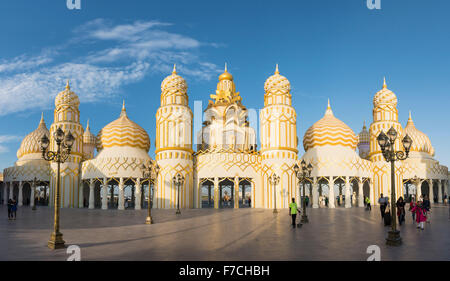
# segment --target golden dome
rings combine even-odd
[[[384,79],[383,86],[382,90],[378,91],[375,95],[373,101],[373,103],[374,107],[378,107],[379,105],[386,104],[391,104],[395,106],[396,106],[398,101],[396,96],[391,90],[387,89],[386,80],[387,79]]]
[[[20,147],[18,151],[17,150],[17,155],[18,159],[25,155],[33,153],[42,153],[41,149],[40,142],[41,139],[44,134],[48,136],[49,138],[49,131],[47,128],[42,114],[40,122],[36,130],[35,130],[29,134],[23,139]]]
[[[149,137],[147,133],[144,129],[134,122],[129,119],[126,112],[125,104],[123,104],[122,110],[119,118],[105,126],[99,133],[97,139],[97,148],[99,151],[104,148],[114,147],[119,146],[128,146],[133,147],[140,148],[148,152],[150,147],[150,141]]]
[[[267,79],[264,85],[264,89],[266,93],[276,90],[276,91],[280,91],[283,93],[289,93],[291,89],[291,86],[289,80],[285,77],[279,74],[278,64],[277,63],[275,73]]]
[[[358,143],[363,144],[370,144],[370,135],[368,131],[367,130],[366,125],[364,120],[364,123],[362,131],[359,133],[358,138]]]
[[[83,143],[88,144],[96,144],[96,136],[90,132],[89,119],[87,122],[86,130],[84,131],[83,138]]]
[[[80,103],[78,96],[72,91],[70,89],[69,81],[67,81],[66,87],[64,91],[61,92],[56,96],[55,101],[55,107],[57,108],[62,105],[65,105],[74,106],[78,107]]]
[[[227,64],[225,64],[225,68],[224,73],[219,76],[219,81],[228,80],[233,81],[233,77],[232,74],[227,71]]]
[[[226,105],[237,102],[241,102],[241,98],[239,94],[236,90],[235,84],[233,80],[233,76],[227,71],[227,64],[225,64],[225,68],[224,73],[219,76],[219,81],[217,85],[216,93],[210,96],[211,99],[214,99],[214,105]]]
[[[177,74],[176,69],[176,65],[174,65],[173,71],[171,75],[167,76],[163,81],[161,85],[161,90],[163,93],[167,91],[181,91],[182,93],[186,93],[188,87],[186,82],[182,77]]]
[[[355,151],[357,143],[357,138],[354,132],[343,122],[335,117],[331,109],[329,101],[327,109],[323,118],[318,121],[306,131],[303,139],[303,143],[305,151],[311,148],[318,146],[330,145],[335,146],[339,145],[348,147]]]
[[[411,138],[413,140],[412,145],[410,150],[413,151],[420,152],[424,152],[429,154],[432,156],[434,156],[435,151],[428,136],[424,133],[418,130],[415,126],[411,116],[411,111],[409,114],[409,118],[402,137],[402,139],[404,135],[408,134]]]

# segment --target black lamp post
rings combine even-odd
[[[306,212],[306,196],[305,189],[304,180],[310,177],[313,167],[311,164],[306,165],[306,163],[303,159],[301,162],[301,168],[302,170],[300,172],[300,168],[296,163],[294,167],[295,174],[299,181],[299,186],[302,182],[303,184],[303,192],[302,201],[303,213],[301,219],[301,223],[308,223],[309,221]]]
[[[142,169],[143,177],[148,179],[148,208],[148,214],[146,220],[146,224],[153,224],[154,222],[152,218],[151,211],[152,206],[151,201],[152,203],[151,192],[151,182],[153,177],[155,180],[154,184],[156,184],[156,182],[160,169],[160,168],[155,161],[150,160],[150,162],[148,166],[147,167],[144,163],[141,168]]]
[[[179,173],[177,173],[177,175],[173,177],[173,182],[177,187],[178,192],[177,193],[177,209],[176,214],[181,214],[180,207],[180,187],[184,182],[185,178]]]
[[[276,187],[278,184],[281,178],[274,173],[275,174],[271,174],[273,175],[269,177],[269,180],[273,187],[274,193],[274,206],[273,213],[276,214],[278,213],[276,206]]]
[[[391,162],[391,213],[394,217],[391,224],[391,229],[388,234],[388,238],[386,240],[386,244],[393,246],[398,246],[402,244],[400,233],[396,228],[396,221],[395,217],[396,211],[395,179],[395,161],[407,159],[412,143],[412,139],[406,134],[402,141],[404,151],[395,151],[395,141],[397,137],[397,131],[392,127],[388,130],[387,135],[382,131],[377,138],[378,143],[381,149],[383,156],[387,162]]]
[[[49,139],[45,134],[41,139],[41,147],[43,159],[47,161],[53,161],[57,163],[57,167],[56,186],[54,204],[54,229],[50,239],[48,242],[48,247],[52,249],[57,249],[65,247],[65,242],[62,234],[59,230],[60,222],[60,164],[65,162],[68,158],[70,156],[70,152],[75,139],[69,130],[69,132],[66,135],[63,130],[59,127],[54,134],[54,138],[57,146],[57,151],[51,151],[47,150],[50,143]]]

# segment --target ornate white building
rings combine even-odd
[[[242,96],[237,92],[234,77],[226,70],[219,77],[217,88],[204,112],[203,127],[197,132],[193,132],[193,115],[189,105],[187,82],[175,70],[161,83],[161,103],[156,113],[155,160],[161,169],[155,183],[143,178],[141,166],[150,162],[150,138],[145,130],[129,118],[124,102],[119,118],[105,126],[96,136],[90,132],[89,120],[85,130],[80,123],[79,97],[68,87],[56,96],[54,119],[49,131],[42,117],[37,129],[24,138],[17,154],[18,159],[13,167],[5,169],[1,193],[3,202],[16,196],[20,204],[34,204],[34,197],[48,197],[51,205],[54,199],[55,165],[43,160],[39,142],[44,133],[51,139],[50,149],[55,150],[53,133],[59,127],[74,134],[75,141],[70,158],[61,166],[61,201],[63,207],[135,209],[146,207],[149,185],[153,186],[152,203],[155,208],[176,208],[179,195],[181,208],[240,208],[244,207],[263,208],[286,208],[292,197],[300,199],[300,187],[304,183],[313,207],[343,207],[362,206],[365,196],[375,205],[381,193],[390,197],[390,166],[383,158],[376,139],[381,130],[385,132],[392,126],[400,133],[395,148],[401,150],[400,140],[406,133],[414,140],[408,160],[396,162],[396,197],[427,194],[439,203],[448,191],[448,169],[433,158],[435,152],[428,137],[414,126],[411,114],[405,128],[398,121],[397,98],[384,82],[381,90],[375,94],[373,101],[373,120],[368,131],[365,124],[358,136],[342,121],[335,117],[329,101],[323,117],[308,129],[303,138],[304,154],[298,159],[297,114],[293,107],[290,83],[279,71],[277,66],[274,74],[267,79],[264,85],[264,105],[259,116],[261,149],[257,147],[257,133],[250,125]],[[312,176],[300,185],[294,173],[294,165],[302,160],[313,165]],[[179,193],[172,179],[180,173],[185,179]],[[269,179],[274,173],[281,178],[275,187]],[[41,186],[34,195],[34,184]],[[194,152],[193,138],[197,139]]]

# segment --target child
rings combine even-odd
[[[422,202],[420,202],[411,210],[416,213],[416,221],[418,225],[417,228],[419,228],[422,230],[424,230],[424,223],[427,220],[426,213],[423,207]]]
[[[410,203],[409,211],[411,211],[413,224],[414,224],[416,220],[415,216],[416,214],[414,210],[413,212],[414,207],[417,205],[415,201],[414,203],[413,199]]]

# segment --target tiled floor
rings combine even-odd
[[[377,245],[381,248],[381,260],[450,260],[450,223],[448,206],[433,206],[432,223],[427,225],[424,231],[417,230],[412,223],[411,216],[407,213],[406,224],[400,227],[403,245],[399,247],[389,247],[384,244],[389,228],[383,226],[378,208],[374,207],[371,213],[362,208],[308,209],[310,223],[296,229],[291,228],[288,210],[282,210],[276,215],[272,214],[272,210],[254,209],[225,210],[203,209],[182,210],[182,216],[175,216],[175,210],[154,210],[153,215],[156,225],[145,225],[146,210],[134,211],[71,209],[61,209],[61,230],[67,245],[77,245],[81,247],[81,260],[366,260],[369,255],[365,252],[369,245]],[[17,221],[7,220],[6,207],[2,205],[0,209],[0,260],[65,260],[68,256],[65,249],[53,251],[47,248],[47,242],[53,226],[53,209],[39,206],[37,211],[33,211],[28,207],[19,208]]]

